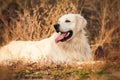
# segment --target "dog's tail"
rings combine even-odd
[[[105,60],[106,56],[102,46],[100,45],[99,45],[95,52],[94,56],[94,60]]]

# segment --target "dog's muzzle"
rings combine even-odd
[[[59,24],[55,24],[54,27],[57,33],[58,31],[59,33],[59,29],[60,25]]]

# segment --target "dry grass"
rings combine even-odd
[[[7,79],[9,78],[13,79],[13,77],[10,77],[11,75],[17,77],[15,78],[20,79],[20,77],[25,78],[25,77],[31,79],[31,75],[34,77],[38,77],[41,79],[68,79],[72,80],[72,79],[93,80],[109,80],[107,79],[115,80],[120,79],[119,75],[115,75],[120,72],[120,66],[117,64],[120,64],[120,24],[119,26],[120,20],[120,4],[119,6],[120,2],[119,0],[102,0],[104,1],[98,0],[43,0],[45,1],[39,0],[36,1],[32,0],[28,0],[24,1],[18,0],[3,0],[5,1],[0,1],[0,3],[2,3],[0,7],[0,45],[2,46],[8,43],[13,40],[39,40],[50,36],[53,31],[53,26],[57,21],[60,16],[65,14],[68,13],[80,13],[86,18],[88,22],[87,29],[87,35],[89,36],[89,40],[94,54],[97,47],[100,45],[102,46],[105,54],[107,55],[106,60],[106,64],[102,65],[100,64],[96,64],[95,67],[91,66],[87,67],[83,65],[83,68],[75,68],[58,66],[53,68],[45,67],[40,68],[39,65],[35,64],[27,65],[20,63],[22,62],[14,63],[13,65],[9,66],[0,66],[0,75],[1,79],[2,77]],[[99,69],[95,69],[98,68],[99,66]],[[4,67],[5,69],[2,68]]]
[[[43,1],[39,3],[41,4],[37,4],[35,5],[37,6],[32,6],[32,4],[35,4],[33,0],[30,1],[26,3],[26,0],[23,4],[18,1],[16,2],[10,3],[7,8],[3,9],[1,15],[1,21],[4,25],[4,31],[0,34],[4,34],[5,35],[1,35],[1,44],[5,43],[5,44],[12,40],[39,40],[46,37],[50,36],[53,31],[53,25],[56,23],[58,18],[62,15],[66,13],[77,13],[77,8],[69,1],[69,3],[67,3],[68,1],[66,1],[54,2],[52,5],[50,1]],[[13,9],[17,9],[18,10],[13,10]],[[18,2],[19,4],[19,5],[17,4]],[[13,15],[15,14],[16,16]],[[30,2],[31,4],[29,4]],[[49,5],[46,5],[47,4]],[[23,5],[25,6],[22,6]],[[6,16],[7,15],[9,16]]]

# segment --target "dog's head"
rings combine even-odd
[[[60,40],[62,42],[70,40],[73,38],[74,38],[75,35],[85,27],[87,23],[85,19],[79,14],[65,14],[67,15],[63,15],[63,16],[59,18],[58,23],[54,25],[54,27],[57,33],[61,32],[60,33],[60,34],[55,40],[55,41],[57,44]]]

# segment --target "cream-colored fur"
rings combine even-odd
[[[73,33],[72,37],[68,40],[64,42],[55,43],[55,38],[59,36],[60,34],[61,33],[54,32],[51,37],[44,39],[40,41],[13,41],[8,44],[9,45],[3,46],[0,50],[0,63],[3,63],[8,64],[12,61],[23,60],[23,62],[39,62],[45,65],[48,64],[53,64],[51,63],[58,64],[80,64],[85,61],[91,61],[92,59],[92,55],[90,47],[88,43],[87,38],[85,35],[84,27],[86,26],[86,21],[81,15],[77,14],[67,14],[63,16],[58,20],[58,22],[60,25],[60,29],[61,31],[65,31],[72,30],[73,32]],[[67,19],[71,21],[72,22],[67,23],[64,21]]]

